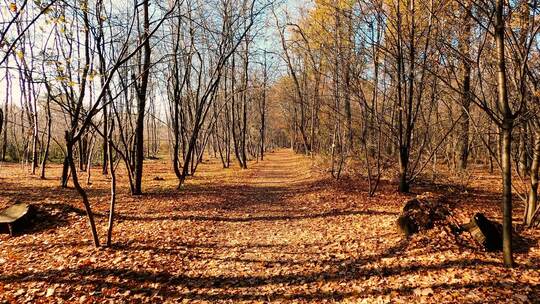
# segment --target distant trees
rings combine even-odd
[[[170,133],[172,150],[173,168],[178,180],[178,188],[180,188],[188,176],[194,174],[198,165],[202,160],[210,139],[214,140],[214,145],[222,156],[224,167],[228,167],[229,160],[231,133],[236,155],[242,167],[247,168],[246,144],[247,110],[248,96],[247,75],[249,35],[248,34],[260,12],[255,1],[235,1],[226,0],[218,2],[221,11],[215,20],[204,20],[206,14],[214,8],[206,5],[198,6],[199,12],[189,1],[178,6],[178,11],[186,10],[189,14],[184,18],[178,17],[172,20],[169,28],[173,38],[168,46],[172,55],[172,63],[168,65],[167,76],[169,86],[167,93],[169,108]],[[237,91],[235,58],[244,44],[244,70],[242,78],[244,87],[239,94]],[[242,100],[241,112],[242,116],[238,117],[238,95]],[[219,116],[225,116],[225,120],[220,120]],[[216,135],[218,129],[223,131]],[[224,152],[228,155],[223,159]],[[217,30],[220,35],[214,35]]]
[[[6,64],[6,69],[5,80],[6,84],[5,97],[5,106],[3,110],[0,109],[1,122],[0,133],[3,129],[2,160],[5,160],[8,147],[7,143],[8,139],[7,127],[9,121],[8,116],[10,112],[8,104],[14,96],[8,94],[11,90],[12,81],[11,80],[12,76],[9,70],[9,58],[12,57],[17,66],[20,85],[26,89],[23,94],[20,107],[26,111],[21,113],[21,131],[25,133],[24,114],[26,112],[32,132],[31,141],[23,142],[25,158],[26,160],[31,159],[32,168],[31,169],[32,174],[35,174],[38,163],[38,145],[39,127],[37,103],[38,95],[35,91],[33,77],[30,71],[34,68],[34,55],[33,51],[36,46],[33,42],[35,35],[32,30],[37,21],[45,14],[56,1],[39,2],[27,1],[18,2],[5,2],[6,7],[1,15],[2,21],[0,32],[0,66]],[[22,156],[20,152],[17,157]],[[28,137],[23,140],[27,141]]]
[[[286,42],[284,28],[280,28],[283,52],[299,101],[292,114],[296,131],[290,131],[297,134],[306,150],[309,142],[319,143],[319,151],[330,155],[330,171],[338,179],[343,168],[357,155],[363,155],[368,176],[374,178],[373,189],[380,177],[381,169],[389,159],[393,158],[399,162],[399,191],[408,192],[409,185],[425,167],[432,157],[421,157],[431,141],[438,147],[438,141],[433,139],[434,133],[430,126],[433,122],[435,103],[441,90],[440,83],[432,73],[436,70],[437,50],[434,37],[440,29],[437,16],[441,14],[442,4],[436,1],[426,4],[415,1],[317,1],[314,10],[298,25],[290,27],[291,38]],[[306,122],[311,122],[311,139],[306,135],[305,128]],[[312,111],[304,111],[307,97],[311,99]]]
[[[2,109],[2,159],[20,160],[30,163],[32,173],[41,162],[41,176],[45,179],[47,159],[61,157],[64,161],[61,185],[66,188],[72,175],[62,127],[78,136],[72,144],[79,172],[87,171],[87,165],[99,159],[104,174],[108,174],[109,126],[114,123],[113,149],[127,167],[131,193],[142,194],[143,163],[145,156],[155,156],[160,146],[160,132],[166,129],[167,112],[160,107],[159,91],[165,91],[170,104],[173,165],[180,184],[195,171],[208,147],[222,152],[225,166],[229,166],[231,147],[237,147],[235,155],[245,169],[249,159],[264,153],[264,128],[254,124],[264,125],[266,95],[261,106],[256,106],[260,96],[267,94],[268,78],[264,79],[264,90],[260,90],[260,78],[251,72],[260,69],[249,66],[254,53],[251,43],[257,34],[250,34],[255,20],[262,15],[268,3],[261,1],[215,1],[204,4],[194,1],[172,2],[166,5],[142,1],[121,11],[102,0],[80,0],[68,2],[37,2],[25,1],[20,4],[10,3],[6,14],[2,14],[2,64],[7,63],[2,84],[6,86],[5,103]],[[154,76],[164,71],[170,87],[160,83]],[[21,85],[14,91],[23,97],[20,104],[14,104],[13,85]],[[171,18],[164,18],[169,5],[175,12]],[[161,29],[157,25],[165,22],[168,26]],[[94,146],[102,146],[97,154]],[[222,8],[219,12],[212,11],[216,7]],[[42,16],[44,22],[36,22]]]

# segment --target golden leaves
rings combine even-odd
[[[24,53],[23,51],[19,49],[20,50],[16,50],[16,53],[15,51],[17,58],[18,56],[19,60],[24,60]]]
[[[14,13],[16,13],[18,8],[16,3],[15,2],[11,2],[9,5],[9,10]]]
[[[88,12],[89,8],[88,7],[88,1],[86,0],[81,0],[80,6],[81,10],[85,11],[83,12]]]
[[[100,74],[97,70],[93,69],[91,69],[88,74],[88,77],[89,81],[93,81],[94,79],[100,75]]]

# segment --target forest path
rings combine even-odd
[[[360,267],[393,254],[403,245],[392,224],[397,212],[383,206],[373,207],[359,194],[363,191],[354,187],[335,188],[336,182],[312,169],[312,161],[307,157],[288,150],[278,150],[267,155],[264,161],[251,162],[247,170],[231,170],[226,174],[217,176],[202,168],[199,178],[208,181],[186,186],[185,192],[187,196],[192,196],[196,204],[183,204],[174,208],[173,222],[167,221],[167,228],[163,229],[163,223],[156,224],[161,228],[159,239],[146,235],[127,247],[148,249],[148,240],[153,238],[152,243],[169,245],[174,249],[165,253],[177,252],[182,253],[183,264],[175,264],[175,270],[168,269],[168,273],[182,277],[182,285],[189,290],[188,298],[206,301],[309,301],[318,302],[359,296],[360,292],[351,287],[363,283],[364,275],[358,272]],[[162,214],[158,219],[167,219],[167,214]],[[347,288],[335,288],[345,283]],[[168,261],[163,264],[171,265]]]
[[[309,188],[318,182],[311,167],[311,161],[303,155],[296,154],[289,150],[282,149],[272,153],[268,153],[263,161],[251,162],[247,170],[235,170],[232,176],[225,176],[213,182],[217,185],[217,190],[222,192],[224,196],[224,206],[222,211],[229,213],[231,211],[240,212],[257,217],[273,214],[289,215],[297,207],[287,204],[289,199],[301,193],[310,192]]]
[[[288,149],[281,149],[271,153],[267,153],[264,160],[250,163],[249,170],[244,171],[245,174],[240,174],[238,184],[245,184],[251,186],[259,186],[294,187],[301,183],[314,180],[311,167],[311,161],[305,156],[301,154],[297,154]]]

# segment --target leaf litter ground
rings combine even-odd
[[[516,255],[517,268],[509,270],[501,266],[501,254],[484,252],[466,235],[456,238],[447,227],[441,225],[407,239],[401,238],[394,224],[408,196],[396,194],[394,184],[384,182],[375,197],[367,197],[367,182],[360,178],[345,178],[335,181],[320,173],[310,160],[285,149],[268,155],[264,161],[252,164],[248,170],[222,169],[217,160],[206,161],[181,191],[174,190],[176,181],[166,160],[147,161],[144,184],[146,195],[135,197],[129,196],[125,174],[119,173],[118,219],[114,229],[113,247],[96,249],[91,244],[89,232],[80,201],[74,190],[58,188],[59,167],[52,166],[47,181],[30,176],[20,165],[2,164],[0,168],[0,208],[17,201],[36,204],[38,211],[35,226],[21,235],[12,238],[5,234],[0,235],[0,303],[112,303],[125,302],[176,303],[180,302],[199,303],[227,302],[342,303],[485,303],[490,302],[531,303],[540,302],[540,251],[537,244],[539,230],[526,230],[519,232],[529,241]],[[428,191],[447,198],[453,208],[455,221],[464,222],[475,212],[480,211],[495,219],[499,217],[497,177],[479,171],[472,174],[478,177],[465,188],[430,184],[415,186],[417,192]],[[92,174],[92,184],[86,186],[96,213],[100,236],[105,236],[110,181],[95,168]]]

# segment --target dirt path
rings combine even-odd
[[[39,299],[52,302],[63,300],[79,303],[104,302],[231,302],[370,302],[415,302],[422,299],[427,302],[486,301],[499,298],[506,290],[520,295],[528,289],[537,292],[532,282],[539,279],[536,268],[515,270],[493,280],[493,273],[502,272],[497,254],[475,253],[453,245],[441,230],[403,242],[393,225],[404,199],[384,185],[376,198],[367,198],[365,191],[366,185],[358,181],[344,180],[337,182],[313,172],[310,160],[285,149],[269,154],[263,162],[251,163],[248,170],[222,169],[216,161],[204,163],[182,191],[173,191],[175,180],[165,160],[148,163],[145,183],[147,194],[137,198],[122,193],[118,203],[119,219],[115,227],[114,248],[96,249],[91,247],[85,218],[76,211],[80,204],[73,191],[55,188],[56,180],[41,181],[14,174],[11,178],[3,177],[0,191],[5,199],[34,198],[50,210],[56,221],[31,233],[14,238],[0,235],[0,301],[33,302]],[[107,179],[98,177],[89,188],[93,204],[98,212],[99,235],[104,235],[108,198]],[[153,181],[155,175],[163,177],[165,181]],[[433,244],[433,234],[442,241]]]

